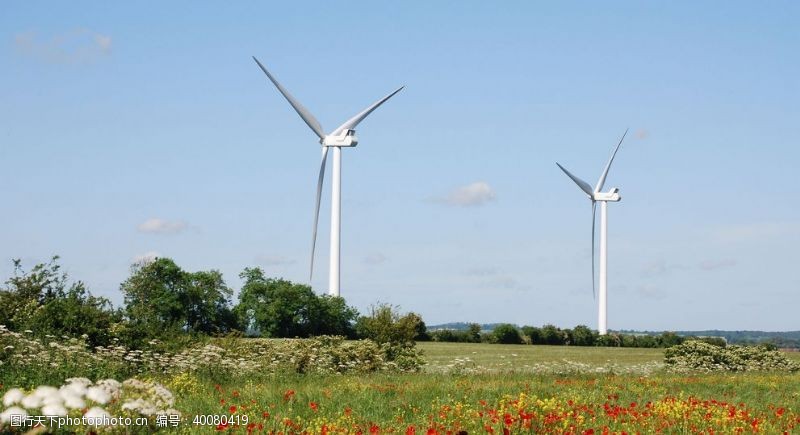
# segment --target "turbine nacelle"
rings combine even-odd
[[[619,194],[619,188],[613,188],[606,192],[594,192],[592,196],[591,195],[592,200],[596,201],[617,202],[621,200],[621,196]]]
[[[355,130],[349,129],[338,135],[329,134],[319,141],[323,146],[330,147],[355,147],[358,143],[358,139],[355,134]]]

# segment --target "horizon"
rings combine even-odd
[[[577,10],[545,4],[377,4],[358,2],[346,10],[324,2],[220,7],[210,3],[127,5],[12,3],[0,17],[0,70],[5,98],[0,107],[0,178],[6,209],[0,216],[0,276],[4,282],[12,274],[11,258],[21,258],[26,269],[57,254],[70,279],[83,281],[91,293],[121,305],[120,287],[133,262],[156,256],[171,258],[186,271],[219,269],[237,296],[244,267],[261,267],[267,275],[307,284],[319,150],[316,138],[250,58],[254,55],[328,130],[400,85],[406,87],[358,126],[359,146],[343,150],[341,296],[361,312],[377,302],[397,305],[434,325],[459,317],[490,323],[597,327],[597,299],[592,299],[590,252],[591,209],[583,193],[556,167],[556,162],[593,185],[623,131],[631,127],[604,186],[620,188],[621,202],[609,204],[608,327],[615,331],[797,331],[800,272],[794,265],[800,236],[799,189],[793,175],[800,163],[800,100],[798,4],[786,1],[760,5],[729,1],[723,11],[709,4],[584,4]],[[330,208],[330,172],[322,194],[313,290],[326,294]],[[352,24],[347,31],[334,31],[330,23]]]

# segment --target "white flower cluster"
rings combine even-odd
[[[160,384],[152,382],[145,382],[135,379],[130,379],[123,382],[124,400],[121,406],[121,410],[129,410],[146,416],[163,415],[180,415],[180,412],[171,407],[174,405],[174,396],[169,390]]]
[[[90,421],[107,419],[111,417],[110,412],[127,411],[144,416],[167,415],[181,415],[173,408],[174,398],[171,392],[158,383],[130,379],[121,383],[113,379],[105,379],[94,383],[86,378],[69,378],[62,387],[40,386],[28,392],[15,388],[6,391],[2,398],[2,404],[5,409],[0,414],[0,429],[11,421],[14,415],[23,420],[31,416],[53,417],[82,416]]]
[[[29,415],[29,411],[38,415],[50,417],[58,417],[67,416],[72,410],[82,410],[93,404],[89,411],[93,415],[102,416],[105,411],[98,405],[105,405],[115,398],[119,397],[121,384],[113,379],[103,380],[94,385],[88,378],[70,378],[59,388],[48,386],[40,386],[28,393],[16,388],[9,389],[3,396],[2,402],[5,409],[0,415],[0,422],[5,423],[11,419],[11,415],[20,415],[24,418]]]
[[[49,337],[42,341],[11,331],[0,325],[0,365],[4,360],[18,368],[34,368],[45,371],[67,366],[78,370],[102,367],[111,373],[161,373],[168,374],[199,371],[229,373],[280,373],[284,372],[319,373],[367,372],[382,371],[417,371],[424,364],[419,350],[413,347],[394,348],[387,344],[379,345],[369,340],[347,341],[340,337],[320,337],[304,340],[266,340],[254,339],[220,342],[221,346],[210,344],[195,345],[175,353],[161,353],[148,350],[134,350],[118,345],[88,349],[83,341],[77,339]]]
[[[731,345],[723,347],[706,343],[701,341],[690,340],[679,345],[668,348],[665,352],[665,361],[670,371],[679,372],[746,371],[778,371],[795,372],[800,371],[800,364],[790,359],[777,350],[771,350],[761,346],[745,346]]]

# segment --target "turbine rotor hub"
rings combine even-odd
[[[619,194],[619,188],[613,188],[606,192],[595,192],[592,199],[596,201],[617,202],[621,200],[621,196]]]

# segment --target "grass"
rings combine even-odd
[[[251,372],[243,373],[221,366],[203,371],[166,374],[146,373],[139,376],[164,384],[176,397],[175,407],[184,417],[181,427],[169,431],[189,434],[228,431],[246,434],[248,426],[256,432],[292,434],[310,433],[437,433],[512,433],[583,433],[591,428],[600,434],[605,426],[612,431],[690,433],[711,428],[720,433],[757,430],[766,433],[793,432],[800,421],[800,374],[768,373],[670,374],[661,369],[664,349],[475,344],[430,342],[418,344],[428,362],[421,373],[379,373],[332,375]],[[196,425],[192,422],[197,415],[236,416],[233,424]],[[226,345],[247,345],[248,341],[237,339]],[[8,379],[8,385],[20,385],[21,379]],[[791,358],[800,358],[800,353],[788,353]],[[68,373],[77,377],[87,373]]]
[[[663,359],[663,349],[645,349],[441,343],[419,343],[429,363],[424,372],[415,374],[385,374],[308,376],[292,375],[258,378],[250,377],[215,385],[207,379],[190,381],[188,390],[177,385],[169,385],[178,392],[177,407],[187,415],[229,412],[235,406],[236,413],[248,415],[267,430],[307,430],[320,434],[323,426],[332,431],[337,428],[346,433],[378,431],[378,432],[423,433],[432,428],[438,433],[463,429],[470,433],[486,433],[488,427],[500,434],[511,420],[512,433],[580,433],[585,429],[601,430],[605,426],[618,431],[651,433],[661,426],[668,433],[691,433],[705,425],[723,432],[759,430],[768,433],[792,429],[800,420],[800,374],[772,374],[768,373],[680,375],[659,371],[649,375],[596,373],[533,373],[526,369],[538,364],[557,364],[566,360],[593,366],[613,365],[632,366],[660,363]],[[477,374],[440,370],[450,366],[453,360],[466,358],[487,370]],[[538,415],[536,423],[524,420],[525,415]]]
[[[474,343],[456,343],[422,342],[417,344],[425,353],[425,357],[430,366],[445,366],[457,358],[468,358],[480,366],[493,369],[519,369],[536,364],[559,362],[565,360],[594,365],[600,365],[611,363],[624,365],[643,364],[663,361],[663,349],[626,348],[560,346],[536,345],[513,345]]]

